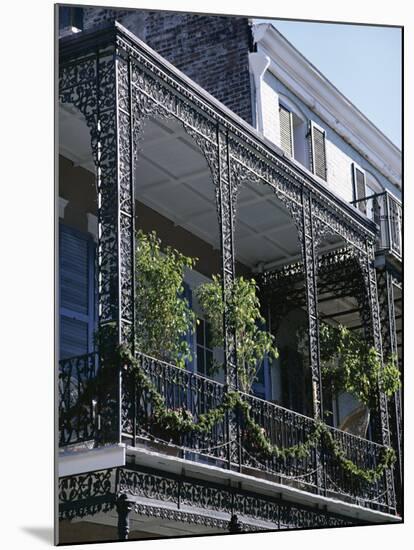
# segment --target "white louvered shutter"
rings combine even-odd
[[[327,179],[327,169],[326,152],[325,131],[317,126],[311,120],[310,129],[311,151],[311,160],[312,170],[315,175],[321,178],[326,181]]]
[[[288,110],[282,105],[279,105],[280,132],[280,145],[283,151],[288,155],[292,157],[294,153],[293,146],[293,134],[292,117],[292,113]]]

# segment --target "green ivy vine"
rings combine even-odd
[[[248,279],[241,276],[236,278],[233,282],[226,287],[224,300],[223,298],[222,281],[220,275],[213,275],[212,282],[201,284],[195,291],[198,301],[211,327],[212,341],[212,347],[221,347],[223,342],[223,317],[225,306],[227,315],[226,320],[228,330],[235,334],[236,340],[237,373],[241,391],[249,392],[256,378],[265,357],[270,361],[278,358],[278,351],[275,342],[275,337],[268,331],[264,329],[265,322],[260,309],[260,302],[257,292],[258,288],[254,278]]]
[[[379,461],[375,469],[364,469],[357,466],[354,462],[347,458],[339,443],[333,437],[327,425],[321,421],[316,422],[313,430],[309,435],[305,442],[288,447],[281,448],[273,444],[266,435],[264,429],[251,418],[251,406],[242,398],[240,393],[235,391],[226,393],[221,404],[198,417],[198,422],[195,421],[190,411],[184,409],[174,410],[166,407],[165,401],[142,368],[139,362],[125,346],[120,346],[119,351],[119,359],[122,365],[130,367],[139,386],[148,393],[153,404],[155,419],[167,430],[185,433],[193,432],[200,433],[205,433],[211,430],[216,424],[224,419],[227,412],[240,410],[242,414],[247,428],[253,441],[265,457],[269,458],[274,457],[279,459],[296,458],[305,458],[310,455],[311,450],[323,442],[332,453],[344,471],[369,483],[373,483],[380,478],[386,469],[391,468],[396,459],[394,449],[387,447],[382,450]]]
[[[138,349],[147,354],[175,364],[184,369],[186,362],[192,360],[190,347],[185,337],[194,331],[195,321],[195,315],[184,295],[184,273],[186,268],[193,268],[197,262],[196,258],[186,256],[170,246],[164,246],[154,230],[148,234],[139,229],[136,234],[136,243],[135,310],[136,324],[135,328],[136,342]]]
[[[329,385],[335,393],[346,392],[350,393],[362,403],[371,408],[376,406],[378,385],[382,392],[389,398],[400,388],[400,375],[395,356],[391,356],[382,364],[381,359],[376,349],[370,345],[361,337],[355,334],[342,325],[334,326],[321,322],[320,330],[321,370],[323,383]]]

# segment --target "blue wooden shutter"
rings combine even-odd
[[[95,246],[91,238],[87,235],[60,224],[59,239],[59,279],[60,301],[60,359],[88,353],[93,350],[93,334],[95,326],[95,310],[96,306],[95,299],[94,266]]]

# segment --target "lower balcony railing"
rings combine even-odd
[[[271,480],[309,492],[328,496],[386,512],[395,513],[393,499],[387,490],[386,471],[376,480],[370,482],[344,469],[330,446],[320,442],[299,457],[264,455],[257,445],[241,415],[228,411],[206,431],[166,429],[159,421],[151,393],[135,381],[125,379],[123,391],[122,437],[132,445],[150,447],[164,453],[225,468],[237,469],[243,473]],[[61,360],[59,382],[59,411],[60,447],[88,442],[92,445],[100,440],[99,404],[94,380],[98,380],[97,359],[95,354]],[[201,415],[221,405],[225,396],[225,387],[217,382],[139,353],[137,357],[139,366],[163,399],[165,408],[170,411],[183,412],[196,424]],[[250,418],[271,443],[282,449],[306,443],[314,432],[316,425],[313,419],[247,394],[241,394],[242,400],[249,405]],[[330,427],[329,432],[347,459],[362,470],[373,470],[379,463],[384,449],[381,445]]]

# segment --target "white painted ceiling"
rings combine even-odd
[[[149,120],[145,126],[144,135],[135,172],[136,199],[145,204],[210,244],[216,249],[220,249],[219,230],[215,201],[215,192],[207,162],[198,147],[179,122],[172,120]],[[254,269],[259,263],[281,265],[298,260],[300,251],[295,227],[287,212],[268,185],[246,184],[240,191],[237,207],[235,242],[237,260]],[[60,152],[78,165],[94,172],[88,128],[81,114],[71,106],[63,105],[60,110]],[[334,241],[331,239],[327,244],[329,249]]]

